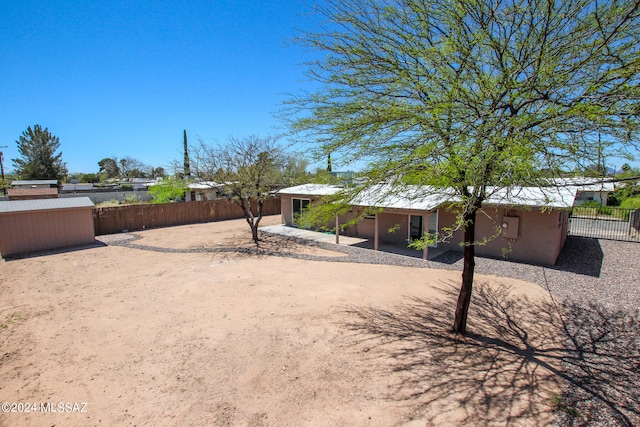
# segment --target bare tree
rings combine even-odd
[[[213,180],[211,185],[217,187],[225,197],[240,207],[252,231],[252,237],[257,246],[259,241],[258,232],[258,227],[263,215],[263,206],[265,201],[281,182],[284,155],[275,138],[269,137],[263,138],[252,135],[244,138],[230,137],[226,143],[209,145],[202,140],[192,155],[191,172],[201,179]]]
[[[141,161],[132,157],[128,156],[119,160],[119,170],[121,179],[144,178],[150,174],[150,167]]]

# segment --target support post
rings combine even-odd
[[[335,226],[335,243],[338,244],[339,244],[339,217],[340,216],[336,215]]]
[[[379,216],[377,212],[375,215],[374,235],[374,249],[376,252],[379,248]]]

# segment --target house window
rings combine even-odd
[[[294,225],[298,222],[298,218],[302,213],[308,206],[310,202],[310,199],[292,198],[292,222]]]

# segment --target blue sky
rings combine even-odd
[[[5,1],[1,6],[0,36],[0,145],[5,145],[5,169],[13,169],[11,159],[19,156],[15,142],[28,126],[40,124],[60,138],[63,159],[71,172],[98,172],[97,162],[106,157],[135,157],[150,165],[167,167],[172,159],[181,158],[183,128],[187,130],[190,144],[195,144],[197,135],[209,141],[225,141],[228,136],[277,135],[282,124],[274,115],[288,95],[311,85],[305,78],[303,62],[312,58],[302,47],[289,43],[299,29],[311,29],[317,19],[310,15],[310,3],[303,0],[167,1],[160,2],[112,1]]]
[[[313,30],[319,21],[310,8],[314,0],[238,0],[232,1],[196,0],[141,2],[133,0],[91,1],[59,1],[3,0],[0,10],[0,140],[7,170],[13,169],[11,159],[19,157],[15,142],[26,128],[38,123],[60,138],[63,159],[71,172],[98,172],[98,161],[106,157],[134,157],[154,167],[168,167],[173,159],[182,159],[182,129],[187,130],[191,146],[200,137],[210,142],[251,135],[267,136],[280,134],[283,124],[274,116],[290,94],[314,87],[306,78],[304,62],[312,59],[313,54],[290,42],[298,30]],[[622,160],[614,160],[610,166],[620,167]]]

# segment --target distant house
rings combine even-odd
[[[476,246],[476,254],[547,265],[554,265],[568,235],[569,211],[573,204],[576,193],[575,188],[558,188],[542,189],[530,187],[521,187],[508,190],[500,190],[484,203],[482,211],[477,215],[476,236],[478,240],[494,236],[484,245]],[[350,201],[351,208],[349,212],[336,218],[336,224],[345,224],[356,218],[362,219],[342,230],[335,229],[344,235],[374,240],[374,250],[381,244],[407,245],[411,241],[421,237],[426,233],[446,233],[446,229],[452,227],[456,221],[455,203],[458,199],[451,191],[409,186],[401,193],[392,192],[389,186],[380,185]],[[326,185],[308,184],[279,190],[283,222],[287,225],[296,226],[296,218],[309,204],[341,191],[341,187]],[[462,252],[463,233],[457,230],[447,241],[435,243],[437,247]],[[425,248],[423,257],[427,259],[429,248]],[[335,224],[326,224],[333,229]]]
[[[68,183],[62,184],[61,192],[74,192],[89,191],[93,191],[95,186],[91,183],[75,183],[71,182],[73,183]]]
[[[30,188],[11,188],[7,189],[7,196],[10,201],[21,200],[48,199],[55,198],[59,197],[57,188],[40,187]]]
[[[4,201],[0,202],[0,253],[2,257],[6,256],[94,243],[95,239],[92,209],[94,205],[88,197],[78,197],[77,198],[59,199]]]
[[[16,180],[11,182],[11,187],[14,188],[57,188],[58,184],[58,180]]]
[[[607,201],[610,194],[614,192],[614,183],[609,180],[598,178],[576,177],[574,178],[560,178],[552,180],[554,185],[560,187],[570,187],[575,188],[577,192],[574,204],[577,205],[581,205],[587,202],[592,201],[604,206],[607,205]]]
[[[329,172],[329,174],[334,180],[344,185],[349,185],[352,183],[354,176],[354,172],[352,171],[333,171]]]
[[[222,197],[224,184],[218,183],[211,181],[200,181],[200,182],[189,183],[188,189],[185,193],[185,201],[203,201],[214,200]]]
[[[152,179],[142,178],[132,178],[127,181],[127,184],[131,185],[133,190],[136,191],[142,191],[147,190],[149,186],[153,185],[156,181]]]

